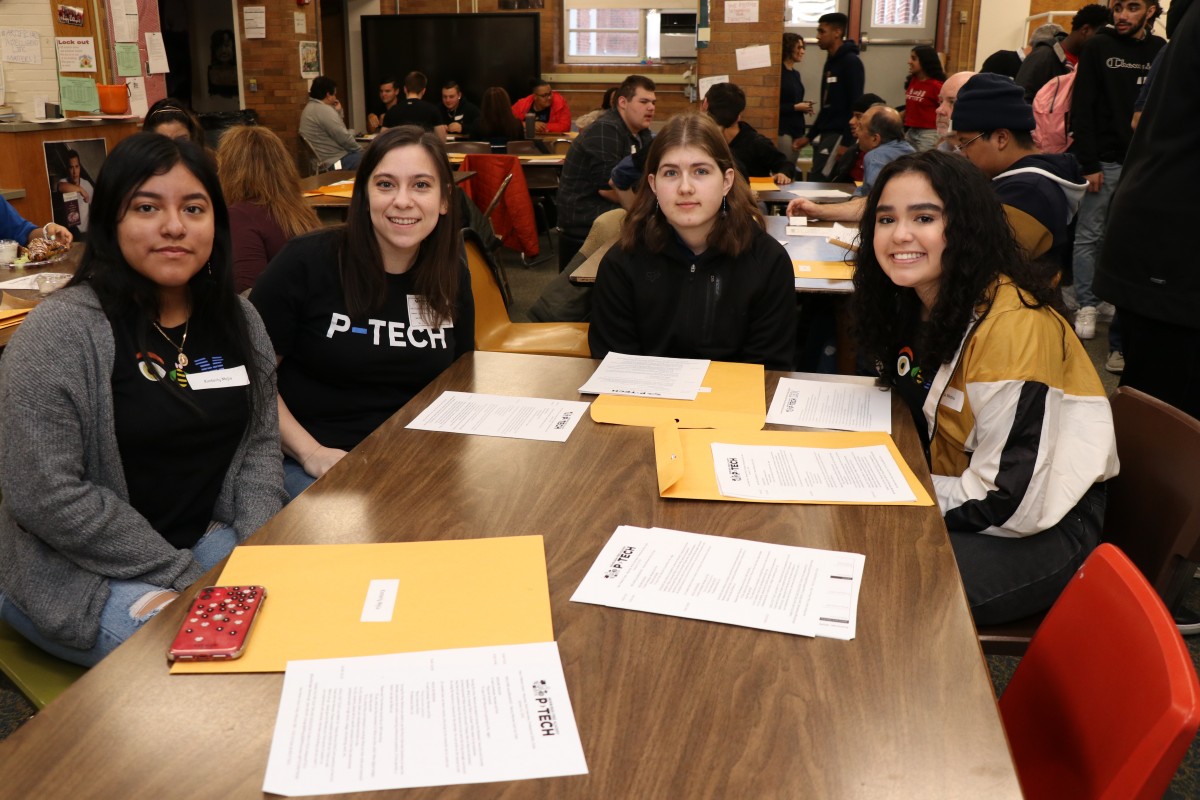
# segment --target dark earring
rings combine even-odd
[[[728,209],[727,196],[723,196],[722,200],[722,204],[721,208],[720,213],[722,217],[728,217]]]
[[[208,277],[211,278],[213,277],[213,273],[211,261],[210,259],[207,263],[207,267]]]

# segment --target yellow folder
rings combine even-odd
[[[234,549],[217,585],[262,584],[268,593],[243,655],[237,660],[173,664],[172,673],[281,672],[289,660],[377,655],[401,652],[554,641],[543,542],[541,536],[371,544],[243,546]],[[363,622],[369,593],[374,604],[379,598],[378,584],[373,592],[371,581],[399,580],[390,621]],[[198,586],[183,596],[190,602]]]
[[[852,280],[855,266],[853,263],[847,263],[840,261],[809,261],[793,260],[794,276],[798,278],[814,278],[844,280]]]
[[[760,430],[765,423],[766,410],[764,369],[762,365],[714,361],[710,363],[702,384],[703,389],[694,400],[687,400],[601,395],[591,404],[590,413],[594,422],[649,427],[669,425],[685,428],[726,428]]]
[[[654,432],[656,464],[661,497],[669,498],[757,502],[928,506],[934,503],[901,455],[890,435],[882,432],[810,432],[743,430],[680,430],[674,427],[657,427]],[[730,497],[721,494],[718,486],[711,448],[713,442],[722,443],[821,448],[845,448],[884,445],[889,450],[915,497],[914,501],[849,503],[826,501],[760,500]]]
[[[771,177],[750,177],[749,183],[752,190],[757,192],[772,191],[778,190],[780,188]]]

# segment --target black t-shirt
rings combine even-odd
[[[414,326],[414,315],[420,323],[420,297],[412,294],[413,274],[387,275],[387,294],[382,308],[366,317],[352,320],[347,314],[338,269],[340,230],[325,230],[293,239],[270,264],[253,289],[251,300],[261,315],[281,362],[278,373],[278,391],[296,420],[323,446],[350,450],[406,403],[458,357],[474,348],[474,311],[469,274],[464,264],[460,269],[460,291],[454,321],[437,327]]]
[[[248,385],[201,389],[197,374],[223,370],[232,378],[244,364],[217,340],[212,329],[196,320],[189,324],[184,354],[190,359],[181,376],[176,368],[178,352],[151,324],[135,317],[113,322],[115,356],[112,377],[115,429],[131,503],[169,543],[179,548],[190,548],[201,538],[212,519],[212,510],[249,419]],[[142,362],[137,341],[138,327],[144,325],[146,349],[152,368]],[[163,330],[177,344],[182,341],[185,325]],[[152,369],[155,376],[176,385],[164,386],[148,375]],[[191,401],[195,409],[172,393]]]
[[[431,131],[436,127],[443,124],[442,116],[437,107],[420,99],[410,98],[399,102],[389,110],[383,117],[382,126],[388,128],[404,125],[416,125]]]
[[[923,407],[929,393],[932,381],[936,374],[936,368],[928,368],[921,363],[921,358],[916,343],[919,339],[920,329],[918,328],[910,342],[899,347],[896,354],[895,373],[895,386],[897,392],[909,408],[924,449],[928,458],[929,446],[929,431],[924,414]]]

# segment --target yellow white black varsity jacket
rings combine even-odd
[[[938,501],[949,530],[1012,537],[1033,535],[1057,524],[1095,483],[1115,476],[1119,468],[1110,406],[1091,361],[1068,323],[1050,308],[1026,308],[1011,280],[1003,275],[986,293],[993,301],[977,310],[955,357],[937,371],[923,409],[930,434],[931,471]]]

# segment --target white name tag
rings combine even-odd
[[[956,412],[961,412],[963,408],[965,397],[963,392],[952,387],[947,387],[944,391],[941,399],[940,404],[945,406]]]
[[[807,226],[808,220],[807,216],[789,216],[788,219],[787,226],[795,227],[796,226]]]
[[[833,83],[837,83],[838,79],[837,76],[831,76],[827,77],[826,82],[831,84]]]
[[[443,328],[453,328],[453,321],[447,320],[438,324],[432,312],[421,298],[409,295],[407,299],[409,322],[409,328],[424,328],[428,329]]]
[[[392,622],[399,586],[399,579],[376,579],[370,581],[361,616],[360,621],[365,623],[376,622]]]
[[[785,227],[785,234],[789,236],[803,236],[807,225],[789,225]]]
[[[249,377],[245,366],[237,366],[239,367],[187,374],[188,385],[194,390],[202,390],[220,388],[228,388],[249,385]]]

